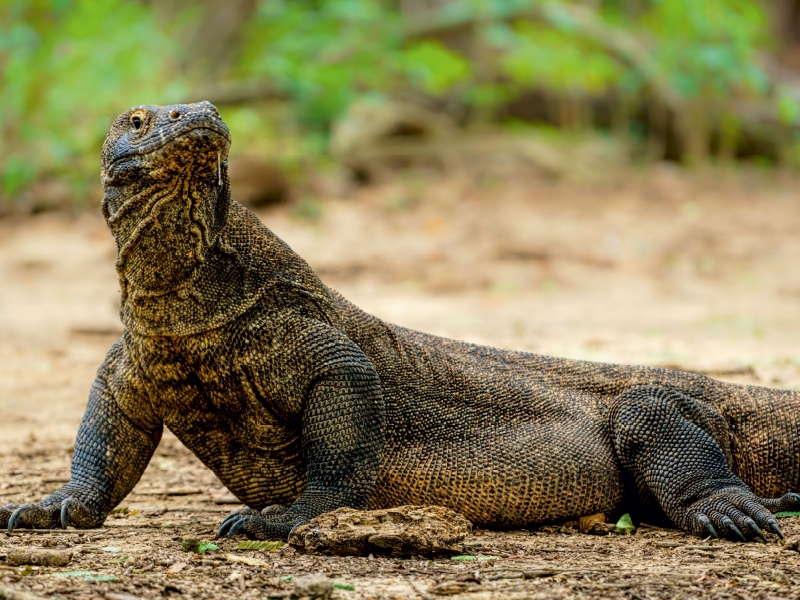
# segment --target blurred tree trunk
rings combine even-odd
[[[166,22],[172,22],[184,14],[190,17],[197,13],[196,26],[187,29],[183,41],[185,51],[184,70],[190,77],[198,79],[224,78],[226,73],[233,67],[241,44],[243,27],[254,14],[257,8],[258,0],[140,0],[142,4],[152,6],[159,18]]]
[[[800,69],[800,0],[761,0],[765,10],[770,17],[772,28],[778,42],[776,50],[778,63],[783,67],[789,69]]]

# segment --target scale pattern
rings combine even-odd
[[[115,120],[102,150],[103,212],[117,244],[123,333],[100,368],[75,445],[71,481],[41,503],[0,507],[0,527],[97,527],[138,481],[167,426],[248,507],[225,518],[219,534],[268,538],[287,537],[292,528],[336,507],[383,508],[407,504],[448,506],[481,526],[517,527],[601,512],[616,514],[626,511],[651,522],[663,518],[693,533],[749,539],[780,532],[771,511],[800,508],[800,396],[792,392],[726,384],[697,375],[660,369],[574,361],[467,344],[393,326],[362,311],[320,281],[309,266],[243,207],[231,201],[227,167],[230,133],[211,103],[135,107]]]

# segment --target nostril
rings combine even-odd
[[[170,113],[170,118],[175,119],[179,119],[181,116],[181,114],[179,110],[172,110]]]

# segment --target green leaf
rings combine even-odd
[[[210,551],[216,551],[220,549],[220,547],[212,542],[202,542],[198,539],[190,538],[182,541],[181,547],[184,552],[193,552],[197,554],[202,555]]]
[[[333,588],[336,589],[355,591],[355,586],[351,584],[342,583],[334,582],[333,584]]]
[[[20,571],[20,575],[24,577],[25,576],[29,576],[33,574],[33,568],[29,565],[25,565]]]
[[[197,553],[201,555],[205,554],[207,552],[213,552],[219,550],[220,548],[219,546],[211,542],[203,542],[198,545]]]
[[[281,579],[283,581],[291,581],[295,578],[294,577],[293,575],[285,575],[287,576],[282,576]]]
[[[780,517],[800,517],[800,511],[781,511],[773,514],[775,515],[773,516]]]
[[[474,555],[458,555],[454,556],[450,556],[451,560],[462,562],[469,561],[483,561],[496,560],[501,557],[490,555],[484,555],[479,557]]]
[[[73,571],[69,571],[54,573],[53,575],[57,577],[71,578],[78,577],[86,577],[98,574],[96,571],[86,570],[75,570]]]
[[[623,534],[631,534],[635,533],[636,529],[629,514],[627,512],[619,519],[615,526],[614,533]]]
[[[182,540],[181,545],[182,551],[187,552],[191,552],[198,553],[200,542],[198,539],[191,538],[189,539]]]
[[[84,577],[84,581],[92,581],[105,582],[120,581],[116,576],[108,574],[98,574],[96,575],[91,575]]]
[[[286,544],[282,541],[244,541],[237,546],[236,550],[254,550],[271,551],[282,547]]]

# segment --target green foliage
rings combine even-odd
[[[624,66],[590,42],[544,24],[530,21],[519,21],[509,32],[513,37],[506,42],[507,52],[501,60],[502,71],[510,78],[510,83],[518,87],[550,89],[563,92],[582,91],[593,93],[606,91],[619,84],[625,73]]]
[[[769,41],[766,17],[758,4],[750,0],[718,0],[698,3],[691,0],[660,0],[639,20],[633,24],[654,36],[653,54],[663,71],[668,74],[674,85],[686,95],[694,95],[705,91],[718,94],[746,91],[762,93],[768,91],[769,79],[759,64],[757,52],[765,47]]]
[[[427,40],[412,44],[403,51],[403,58],[402,65],[412,82],[422,89],[432,94],[440,94],[447,91],[455,85],[463,82],[471,77],[471,65],[463,56],[445,47],[441,42]]]
[[[181,547],[184,552],[193,552],[199,555],[203,555],[207,552],[213,552],[219,550],[219,546],[211,542],[206,541],[202,542],[197,539],[186,539],[182,541]]]
[[[622,106],[642,106],[643,96],[662,86],[686,103],[688,112],[724,125],[734,138],[740,129],[732,102],[761,100],[781,125],[800,125],[800,105],[788,87],[776,84],[761,66],[763,53],[771,50],[770,25],[758,0],[604,0],[592,4],[565,0],[450,0],[421,20],[429,33],[408,35],[408,26],[419,15],[401,14],[397,3],[383,0],[259,0],[256,11],[236,37],[232,64],[208,77],[191,69],[194,57],[183,47],[211,3],[198,2],[192,10],[165,15],[157,3],[128,0],[3,0],[0,7],[0,199],[12,199],[35,180],[50,177],[65,179],[77,190],[96,177],[99,147],[112,118],[130,106],[196,100],[189,91],[244,80],[268,83],[288,98],[280,110],[261,104],[223,108],[238,148],[257,148],[259,152],[298,155],[325,152],[329,127],[351,104],[365,95],[390,96],[412,90],[452,106],[479,107],[481,116],[533,89],[564,98],[616,97]],[[448,30],[441,36],[434,24]]]
[[[9,0],[0,5],[0,95],[3,99],[3,108],[0,112],[0,176],[4,195],[12,195],[37,175],[51,173],[77,182],[83,180],[90,169],[96,173],[99,147],[110,123],[116,115],[132,105],[179,99],[183,91],[183,82],[173,77],[173,65],[181,50],[167,31],[158,26],[152,11],[135,2],[115,0]]]
[[[375,0],[262,0],[255,18],[249,23],[246,40],[237,71],[238,76],[265,78],[289,95],[297,118],[308,126],[324,129],[360,95],[371,90],[392,88],[392,76],[402,69],[402,40],[399,14],[387,10],[385,3]]]
[[[629,514],[627,513],[620,517],[616,524],[614,529],[614,533],[623,534],[632,534],[636,532],[636,528]]]

